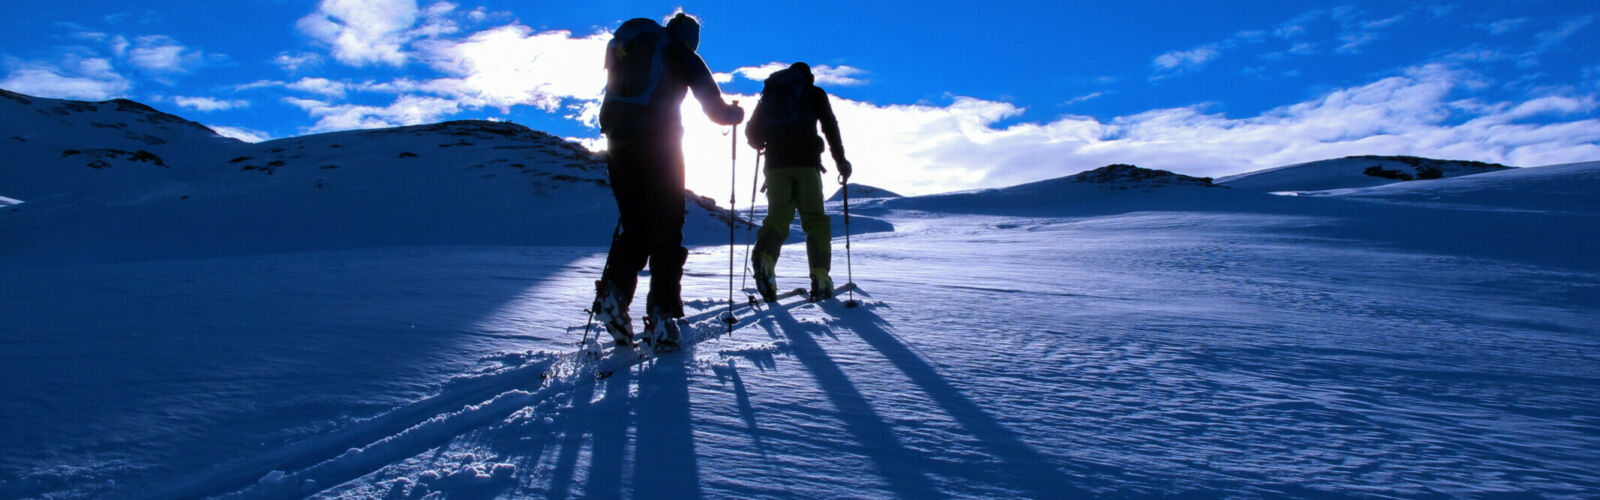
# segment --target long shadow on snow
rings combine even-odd
[[[1435,254],[1485,258],[1586,271],[1600,270],[1600,261],[1589,257],[1600,252],[1600,224],[1594,214],[1542,212],[1485,207],[1471,208],[1434,207],[1334,197],[1312,196],[1290,197],[1224,187],[1173,186],[1122,190],[1069,183],[1057,185],[1063,190],[1049,197],[1015,188],[889,199],[860,209],[865,213],[906,210],[936,213],[1026,217],[1090,218],[1144,212],[1227,213],[1302,216],[1329,219],[1326,223],[1299,231],[1314,236],[1370,242],[1389,247]]]
[[[688,388],[688,366],[692,358],[682,355],[665,355],[642,367],[636,380],[632,369],[619,371],[605,380],[604,398],[592,405],[596,384],[580,384],[570,396],[570,406],[561,413],[563,436],[554,444],[555,437],[532,441],[535,450],[526,449],[528,443],[520,440],[500,452],[506,455],[537,455],[530,452],[552,444],[557,451],[555,462],[545,494],[546,498],[620,498],[624,495],[623,472],[628,457],[629,429],[635,430],[632,483],[626,495],[633,498],[696,498],[702,495],[699,483],[698,459],[695,454]],[[579,457],[587,438],[592,444],[588,472],[581,495],[572,491]],[[630,396],[630,386],[637,380],[638,397]]]
[[[566,434],[559,444],[558,458],[545,496],[552,499],[580,497],[595,499],[620,498],[623,467],[628,445],[628,431],[636,418],[631,412],[635,406],[629,393],[634,378],[632,369],[620,371],[597,384],[604,384],[604,398],[597,403],[591,404],[595,384],[581,384],[571,397],[571,406],[564,412],[570,423],[564,427]],[[581,495],[571,491],[578,457],[586,437],[592,440],[589,469]],[[532,455],[523,450],[510,450],[506,453]]]
[[[695,451],[688,387],[688,371],[692,358],[683,352],[657,358],[641,371],[638,387],[639,398],[633,415],[637,439],[634,457],[633,498],[699,498],[702,494],[699,482],[698,460]]]
[[[773,307],[770,314],[782,336],[788,338],[794,357],[811,372],[837,410],[837,415],[843,422],[846,430],[860,442],[862,451],[872,462],[880,475],[887,481],[892,493],[899,497],[911,499],[941,498],[945,496],[932,487],[929,477],[918,465],[924,461],[900,442],[890,424],[872,408],[871,404],[844,372],[815,339],[814,335],[829,335],[828,327],[821,325],[800,323],[784,309]]]
[[[994,457],[1003,463],[999,470],[1009,485],[1024,491],[1033,498],[1053,498],[1066,497],[1085,498],[1093,496],[1090,492],[1071,486],[1075,480],[1061,471],[1050,458],[1034,450],[1017,435],[985,412],[982,407],[967,398],[931,365],[883,327],[888,323],[867,308],[847,309],[840,301],[822,301],[821,308],[835,318],[855,318],[851,321],[830,320],[841,329],[851,331],[879,352],[903,373],[973,437]],[[1104,466],[1085,471],[1087,475],[1118,475],[1118,471]]]

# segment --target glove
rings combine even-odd
[[[745,110],[734,103],[727,108],[727,118],[729,118],[728,122],[735,125],[744,122]]]
[[[847,181],[852,174],[853,169],[851,163],[847,160],[841,160],[837,162],[836,167],[843,181]]]

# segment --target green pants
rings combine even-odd
[[[824,278],[828,276],[831,259],[831,222],[824,210],[822,191],[821,170],[816,168],[790,168],[780,167],[766,169],[768,212],[757,234],[756,256],[770,266],[774,266],[779,256],[783,242],[789,237],[791,224],[797,210],[800,216],[802,227],[806,235],[806,246],[811,278]]]

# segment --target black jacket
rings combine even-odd
[[[725,103],[709,68],[700,56],[675,40],[664,55],[664,71],[647,108],[642,114],[623,113],[619,110],[627,105],[608,101],[603,103],[600,114],[601,130],[612,140],[636,141],[653,139],[677,141],[681,138],[683,130],[680,107],[687,93],[692,89],[706,115],[720,125],[734,125],[743,118],[742,110]]]
[[[810,127],[808,131],[783,137],[772,134],[766,129],[763,103],[759,102],[751,116],[746,131],[747,140],[752,147],[765,150],[766,161],[769,168],[801,167],[822,168],[821,155],[824,148],[823,138],[816,135],[815,126]],[[844,161],[845,155],[837,119],[833,113],[827,93],[819,87],[811,85],[804,90],[804,95],[820,124],[832,157],[836,163]]]

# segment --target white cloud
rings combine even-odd
[[[1203,46],[1185,51],[1175,51],[1162,54],[1156,57],[1151,63],[1156,67],[1162,69],[1197,69],[1222,55],[1214,46]]]
[[[1560,45],[1572,36],[1583,30],[1587,26],[1593,23],[1595,15],[1587,15],[1566,20],[1557,28],[1540,32],[1535,36],[1540,42],[1540,50],[1548,50]]]
[[[866,74],[865,70],[849,66],[816,65],[811,67],[815,83],[820,86],[856,86],[868,84],[866,80],[856,78],[857,75]],[[737,68],[733,73],[753,81],[763,81],[775,73],[791,66],[791,63],[771,62],[763,65]]]
[[[1377,30],[1386,28],[1395,24],[1405,19],[1406,14],[1402,13],[1385,19],[1370,21],[1365,21],[1358,23],[1360,28],[1366,30]]]
[[[198,97],[176,96],[173,99],[174,103],[180,107],[201,112],[208,112],[229,110],[239,108],[249,107],[250,102],[243,100],[225,100],[207,97]]]
[[[204,55],[199,51],[189,49],[170,37],[159,35],[137,37],[127,52],[127,61],[136,67],[155,73],[188,73],[204,62]]]
[[[462,110],[461,104],[449,99],[428,96],[402,95],[390,104],[384,107],[349,104],[335,105],[322,101],[290,97],[283,98],[283,102],[302,108],[319,120],[305,131],[311,133],[356,129],[379,128],[432,123]]]
[[[552,31],[537,33],[527,26],[514,24],[478,32],[464,40],[426,40],[418,43],[419,55],[435,69],[452,77],[427,81],[420,85],[423,90],[453,98],[468,107],[493,107],[505,110],[514,105],[531,105],[547,111],[559,110],[564,99],[598,99],[602,94],[606,77],[601,59],[610,36],[606,32],[584,37],[574,37],[568,31]]]
[[[8,57],[4,65],[10,70],[6,78],[0,81],[0,87],[22,93],[44,97],[91,100],[103,100],[125,96],[131,87],[131,82],[116,72],[108,58],[85,57],[69,54],[59,63],[54,64],[35,61],[25,61]]]
[[[1159,109],[1103,121],[1089,117],[1068,116],[1044,123],[999,124],[1024,112],[1011,103],[956,97],[944,105],[876,105],[833,96],[833,104],[858,181],[904,193],[919,194],[1010,185],[1066,175],[1112,163],[1129,163],[1199,176],[1219,176],[1308,161],[1362,154],[1402,154],[1497,162],[1525,166],[1591,160],[1600,155],[1600,119],[1580,118],[1600,107],[1594,95],[1548,95],[1517,103],[1462,100],[1458,94],[1481,91],[1483,83],[1472,73],[1436,64],[1414,67],[1401,74],[1362,85],[1334,90],[1314,99],[1239,118],[1208,112],[1201,106]],[[718,194],[727,191],[728,139],[688,101],[684,111],[691,188]],[[1562,116],[1581,116],[1577,120],[1549,123]],[[1542,122],[1521,122],[1537,115]]]
[[[1380,38],[1377,34],[1369,32],[1352,32],[1339,35],[1339,39],[1342,44],[1334,50],[1335,53],[1344,54],[1359,54],[1362,48]]]
[[[1595,110],[1597,102],[1595,95],[1573,97],[1567,96],[1552,95],[1536,98],[1519,104],[1503,115],[1508,119],[1520,119],[1545,114],[1568,115],[1578,113],[1585,113]]]
[[[448,15],[456,10],[457,5],[446,1],[440,1],[429,6],[422,11],[423,21],[421,25],[408,34],[412,37],[436,37],[460,32],[460,26]]]
[[[868,82],[855,76],[865,74],[865,70],[849,66],[838,66],[820,65],[813,67],[813,73],[815,77],[815,84],[820,85],[843,86],[855,86],[864,85]]]
[[[318,77],[307,77],[286,85],[287,88],[320,95],[332,98],[341,98],[345,96],[348,85],[344,83]]]
[[[415,0],[323,0],[316,11],[298,21],[297,26],[301,32],[330,46],[335,60],[354,66],[362,66],[370,64],[403,65],[408,58],[403,48],[410,40],[408,31],[417,21],[419,10]]]
[[[734,73],[747,79],[755,81],[763,81],[778,71],[785,69],[790,66],[790,64],[778,62],[771,62],[760,66],[742,67],[735,70]]]
[[[1322,10],[1313,10],[1301,14],[1281,24],[1274,30],[1274,34],[1281,38],[1287,39],[1302,36],[1309,32],[1309,30],[1306,25],[1322,17],[1326,12]]]
[[[266,141],[272,139],[269,135],[263,132],[246,128],[212,125],[208,125],[212,130],[225,137],[229,137],[252,143],[257,143]]]
[[[1064,102],[1063,105],[1071,105],[1089,101],[1103,96],[1103,92],[1096,91],[1088,94],[1075,97]]]
[[[233,90],[238,91],[253,90],[263,88],[269,88],[285,86],[287,84],[283,81],[267,80],[259,80],[250,83],[235,85]]]
[[[1486,30],[1493,35],[1502,35],[1516,31],[1528,23],[1529,19],[1525,17],[1521,18],[1506,19],[1477,26]]]
[[[282,52],[274,58],[272,62],[284,70],[290,73],[298,73],[303,69],[307,69],[319,66],[323,63],[323,56],[313,53],[305,52],[292,54],[288,52]]]

